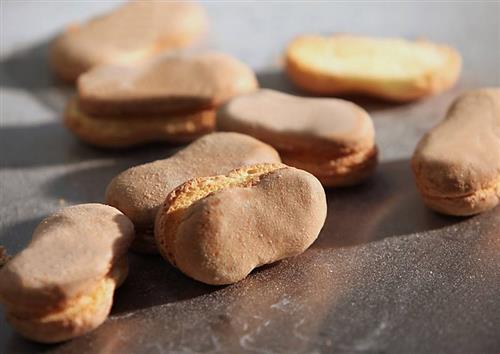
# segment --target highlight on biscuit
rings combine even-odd
[[[411,41],[397,38],[378,38],[344,34],[330,36],[308,35],[299,36],[290,43],[286,51],[286,71],[291,80],[299,87],[311,93],[325,95],[354,94],[364,94],[389,100],[402,102],[414,100],[439,93],[453,86],[459,77],[461,69],[461,55],[451,47],[424,40]]]
[[[261,164],[233,170],[226,175],[196,178],[184,183],[169,194],[163,206],[158,212],[155,228],[155,236],[159,250],[163,257],[190,277],[209,284],[217,285],[233,283],[243,279],[256,267],[299,254],[309,247],[318,235],[326,217],[326,199],[324,191],[319,181],[309,173],[281,164]]]

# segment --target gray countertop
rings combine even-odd
[[[444,116],[448,104],[461,92],[475,87],[500,85],[500,2],[238,2],[205,2],[211,21],[211,30],[203,45],[231,53],[255,68],[262,86],[295,92],[279,69],[285,43],[299,33],[349,32],[388,36],[423,37],[459,48],[464,60],[463,76],[457,86],[446,93],[417,103],[395,105],[359,98],[352,98],[369,110],[374,120],[382,159],[375,177],[359,187],[328,191],[328,219],[318,241],[303,255],[257,270],[241,283],[225,287],[209,287],[184,276],[159,258],[131,254],[130,278],[116,293],[111,317],[93,333],[59,345],[39,345],[26,341],[12,331],[0,312],[0,353],[48,352],[53,353],[196,353],[200,352],[259,353],[500,353],[500,208],[472,218],[452,218],[436,214],[424,208],[416,191],[408,161],[419,137]],[[64,205],[102,201],[104,188],[112,177],[129,166],[169,156],[175,149],[158,145],[121,152],[103,151],[81,144],[61,126],[61,112],[72,89],[57,82],[48,71],[46,60],[47,43],[68,22],[84,19],[117,5],[111,2],[79,1],[1,1],[0,195],[0,242],[13,254],[26,245],[36,224],[45,216]]]

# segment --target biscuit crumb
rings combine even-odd
[[[0,245],[0,267],[1,267],[7,263],[12,257],[9,255],[8,255],[6,250],[5,247]]]

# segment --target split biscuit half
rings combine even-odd
[[[291,41],[286,51],[286,71],[291,80],[299,87],[308,92],[321,95],[364,94],[389,100],[402,102],[414,100],[441,92],[454,85],[459,77],[461,69],[461,58],[459,53],[453,48],[423,40],[412,41],[395,38],[377,38],[343,34],[334,36],[303,35]]]

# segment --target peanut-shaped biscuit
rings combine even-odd
[[[445,119],[425,135],[416,147],[412,160],[412,164],[417,186],[426,204],[431,208],[439,212],[452,215],[469,215],[476,214],[495,207],[500,202],[500,88],[491,88],[472,91],[459,96],[449,109]]]
[[[170,114],[189,113],[217,107],[233,96],[254,91],[258,85],[255,74],[246,64],[227,54],[216,52],[207,52],[194,55],[161,55],[136,65],[108,65],[97,67],[81,76],[78,80],[78,96],[80,109],[89,115],[106,119],[111,117],[137,115],[161,115],[166,116]]]
[[[377,163],[377,151],[373,123],[367,112],[355,104],[345,100],[330,98],[312,98],[300,97],[266,89],[262,89],[255,92],[233,98],[217,112],[217,125],[220,130],[235,131],[251,135],[275,147],[279,152],[284,163],[307,171],[313,174],[326,186],[341,186],[357,184],[373,173]]]
[[[136,227],[137,237],[133,245],[134,250],[150,253],[157,252],[153,237],[154,220],[158,209],[165,199],[166,195],[179,185],[192,178],[225,173],[235,168],[248,165],[265,162],[280,162],[279,154],[272,147],[246,135],[235,133],[212,133],[199,139],[169,158],[133,167],[116,176],[109,184],[106,191],[106,203],[119,209],[133,221]]]
[[[189,1],[179,1],[175,2],[156,0],[143,1],[139,0],[133,0],[109,13],[97,17],[83,24],[74,24],[70,26],[52,42],[50,53],[50,60],[55,73],[64,80],[75,81],[79,75],[95,66],[108,63],[127,63],[139,61],[163,50],[184,47],[192,43],[202,35],[206,27],[206,16],[202,7]]]
[[[99,326],[107,317],[111,308],[115,288],[120,285],[127,276],[128,268],[126,252],[134,236],[134,228],[130,220],[115,208],[100,204],[83,204],[63,209],[42,221],[35,230],[30,244],[0,269],[0,301],[5,307],[8,321],[24,336],[35,341],[50,343],[63,341],[83,334]]]
[[[100,66],[82,75],[78,80],[78,95],[70,100],[66,109],[64,118],[67,128],[82,140],[90,144],[102,147],[120,148],[152,142],[182,143],[189,142],[214,130],[216,108],[230,98],[237,95],[255,90],[257,86],[255,75],[249,67],[228,55],[220,53],[206,53],[191,56],[171,55],[159,56],[141,64],[124,66],[116,65]]]
[[[230,284],[245,278],[254,268],[302,253],[315,241],[325,221],[327,210],[325,192],[320,182],[312,175],[304,171],[281,164],[261,164],[233,170],[227,175],[196,178],[186,182],[169,193],[163,206],[158,212],[155,229],[155,236],[158,247],[163,257],[190,277],[205,283],[215,285]]]
[[[286,52],[286,72],[293,82],[299,87],[311,93],[327,95],[348,94],[364,94],[396,101],[409,101],[444,91],[453,85],[459,77],[461,66],[461,58],[458,52],[452,48],[423,40],[413,41],[393,38],[374,38],[352,35],[336,35],[332,36],[304,35],[293,40],[289,45]]]

